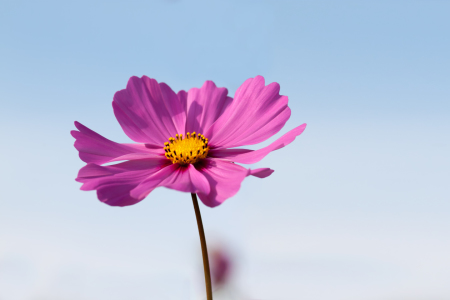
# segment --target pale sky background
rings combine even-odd
[[[246,178],[239,193],[214,210],[201,205],[209,245],[220,243],[231,249],[235,262],[233,285],[235,299],[376,300],[450,300],[450,1],[117,1],[0,1],[0,186],[0,300],[84,300],[203,299],[200,247],[190,195],[160,188],[139,204],[125,208],[112,208],[98,201],[94,192],[82,192],[74,178],[82,165],[69,133],[75,119],[113,141],[130,142],[115,119],[110,102],[115,92],[124,88],[129,77],[147,75],[170,85],[175,91],[201,86],[206,79],[228,88],[231,96],[245,79],[263,74],[267,82],[280,82],[282,94],[289,96],[292,117],[277,137],[303,122],[309,123],[305,132],[287,147],[272,153],[254,167],[271,167],[276,172],[267,179]]]

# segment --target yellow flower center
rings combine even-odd
[[[208,139],[201,134],[197,134],[193,131],[192,135],[188,132],[183,140],[183,134],[176,134],[176,138],[170,137],[168,142],[164,143],[165,156],[172,161],[173,164],[177,163],[182,165],[193,164],[207,156],[209,149],[208,143]]]

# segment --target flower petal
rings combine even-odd
[[[269,168],[258,168],[260,169],[255,169],[253,170],[249,169],[248,171],[248,175],[246,176],[254,176],[260,178],[265,178],[271,175],[271,174],[275,171]]]
[[[155,159],[147,159],[130,161],[108,166],[101,166],[90,163],[81,169],[76,180],[83,183],[81,190],[97,190],[98,199],[103,202],[112,206],[125,206],[135,204],[145,198],[147,194],[140,197],[134,197],[130,195],[130,191],[140,184],[145,179],[162,168],[167,164],[167,160],[161,158]]]
[[[204,134],[209,139],[211,147],[222,148],[228,148],[254,144],[261,142],[275,134],[281,129],[289,118],[291,113],[288,105],[288,97],[279,95],[280,88],[278,83],[272,83],[266,86],[262,76],[258,76],[247,80],[237,89],[234,99],[231,103],[221,115]]]
[[[163,83],[159,83],[155,80],[144,76],[141,78],[135,77],[131,77],[127,85],[126,89],[119,91],[114,95],[113,108],[116,117],[126,134],[133,140],[137,142],[161,145],[177,133],[185,132],[186,114],[185,105],[179,95],[175,94],[169,86]]]
[[[188,166],[179,166],[179,168],[165,180],[159,186],[163,186],[183,192],[194,193],[202,193],[209,194],[210,190],[210,186],[208,181],[202,173],[197,170],[193,165],[189,164]]]
[[[187,98],[187,115],[186,132],[195,132],[204,134],[207,129],[212,125],[225,110],[231,102],[232,98],[227,96],[228,92],[227,88],[219,88],[211,81],[206,81],[200,89],[197,88],[193,88],[188,91]]]
[[[296,137],[302,133],[306,129],[306,124],[302,124],[287,133],[268,146],[258,150],[236,149],[211,149],[208,154],[212,157],[226,159],[235,162],[247,164],[251,164],[255,163],[259,161],[272,151],[282,148],[294,141]]]
[[[130,195],[135,198],[145,198],[150,192],[161,184],[161,183],[175,172],[176,172],[179,167],[177,164],[172,164],[165,167],[154,173],[141,182],[134,188],[130,191]]]
[[[195,193],[210,193],[210,188],[209,183],[205,176],[195,169],[194,165],[182,166],[176,164],[172,164],[147,178],[131,191],[131,195],[137,198],[144,197],[154,189],[159,186],[162,186],[184,192]]]
[[[101,164],[112,161],[121,156],[128,155],[134,153],[143,153],[151,155],[163,155],[164,151],[162,147],[154,148],[149,145],[141,144],[119,144],[107,139],[95,132],[78,122],[75,122],[75,126],[80,131],[71,131],[72,136],[76,139],[74,146],[79,151],[79,155],[82,160],[87,163]]]
[[[230,162],[216,159],[206,158],[208,159],[203,160],[197,168],[204,176],[208,180],[210,187],[210,193],[205,193],[199,192],[198,195],[200,199],[206,206],[213,207],[217,206],[224,202],[227,199],[235,195],[240,188],[241,183],[248,174],[248,170],[243,167]]]

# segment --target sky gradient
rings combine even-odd
[[[129,77],[147,75],[178,90],[201,86],[205,80],[212,80],[219,86],[228,88],[230,96],[248,78],[259,75],[281,84],[281,94],[288,96],[293,115],[281,132],[262,146],[302,123],[309,124],[303,134],[287,147],[270,154],[253,167],[270,167],[276,171],[267,179],[246,178],[238,194],[213,210],[201,205],[207,239],[212,246],[222,244],[231,250],[236,264],[232,285],[236,299],[338,299],[437,300],[450,298],[450,193],[449,189],[450,170],[450,1],[173,1],[1,1],[0,13],[0,153],[2,157],[0,212],[0,300],[42,300],[201,299],[203,294],[200,251],[194,214],[189,195],[161,188],[154,191],[142,203],[126,208],[112,208],[98,201],[94,192],[82,192],[74,179],[82,164],[70,135],[75,119],[109,139],[119,142],[130,142],[115,119],[110,102],[115,92],[125,87]]]

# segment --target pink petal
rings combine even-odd
[[[251,164],[255,163],[259,161],[272,151],[282,148],[294,141],[296,137],[302,133],[306,129],[306,124],[302,124],[287,133],[268,146],[258,150],[236,149],[211,149],[208,154],[212,157],[226,159],[235,162],[247,164]]]
[[[134,188],[130,191],[130,195],[135,198],[145,198],[151,191],[157,187],[166,179],[177,171],[179,167],[177,164],[171,164],[160,170],[154,173],[141,182]]]
[[[162,168],[167,164],[167,159],[158,158],[160,159],[151,159],[130,161],[108,166],[101,166],[89,163],[80,170],[76,180],[83,183],[81,190],[97,190],[97,195],[99,200],[107,204],[114,206],[125,206],[135,204],[143,199],[146,195],[142,197],[134,197],[130,195],[130,191],[136,187],[141,182]]]
[[[176,163],[165,168],[142,181],[136,188],[131,191],[131,195],[135,197],[141,197],[146,195],[156,187],[162,186],[183,192],[194,193],[209,193],[210,189],[209,182],[193,165],[181,166]]]
[[[288,97],[279,95],[279,83],[272,83],[266,86],[262,76],[258,76],[247,80],[237,89],[234,99],[224,112],[204,134],[210,141],[210,146],[218,148],[228,148],[254,144],[264,141],[279,131],[290,117],[290,110],[288,106]]]
[[[205,193],[199,192],[198,195],[201,200],[206,206],[213,207],[217,206],[224,202],[227,199],[235,195],[240,188],[241,183],[248,174],[248,170],[231,162],[208,158],[203,160],[198,169],[206,178],[209,182],[210,188],[210,193]]]
[[[165,159],[163,155],[162,154],[148,153],[133,153],[129,154],[126,154],[122,156],[120,156],[109,161],[109,162],[133,160],[153,159],[159,159],[163,158]]]
[[[137,142],[154,144],[162,146],[170,137],[174,137],[176,133],[185,133],[186,114],[185,105],[180,97],[172,91],[172,89],[164,83],[159,83],[155,80],[144,76],[141,78],[135,77],[131,77],[127,85],[126,89],[119,91],[114,95],[113,108],[116,117],[126,134],[133,140]]]
[[[181,166],[166,179],[160,185],[183,192],[194,193],[202,193],[209,194],[210,190],[210,186],[208,181],[202,173],[197,170],[192,164],[185,166]]]
[[[74,146],[79,151],[79,155],[82,160],[87,163],[92,163],[101,164],[112,161],[121,156],[128,155],[134,153],[148,153],[148,155],[163,155],[164,151],[162,147],[154,148],[150,145],[138,144],[119,144],[107,139],[78,122],[75,122],[75,126],[80,131],[71,131],[72,136],[76,139]]]
[[[187,98],[187,115],[186,132],[195,132],[204,134],[206,130],[211,126],[224,111],[233,99],[227,96],[228,90],[225,88],[219,88],[211,81],[206,81],[200,89],[196,88],[193,88],[188,91]]]
[[[271,175],[271,174],[275,171],[269,168],[258,168],[260,169],[255,169],[253,170],[249,169],[248,171],[248,175],[246,176],[254,176],[260,178],[265,178]]]

